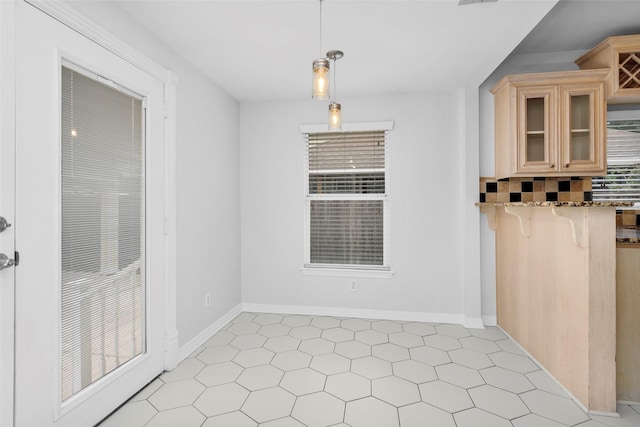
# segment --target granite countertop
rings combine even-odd
[[[633,206],[634,202],[604,202],[590,201],[574,202],[568,201],[564,202],[558,201],[545,201],[543,202],[511,202],[475,203],[476,206],[493,206],[498,207],[503,206],[526,207],[624,207]]]

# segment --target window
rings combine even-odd
[[[640,125],[639,112],[635,111],[635,118],[630,118],[628,113],[626,117],[610,112],[607,124],[607,176],[593,178],[593,201],[629,201],[640,203]]]
[[[70,398],[94,382],[146,351],[144,317],[145,297],[145,110],[142,98],[113,83],[104,84],[88,71],[67,62],[62,66],[62,106],[61,129],[62,186],[61,203],[62,212],[61,267],[61,385],[62,401]]]
[[[388,150],[387,129],[368,130],[359,129],[337,132],[306,132],[306,229],[305,268],[323,272],[349,269],[351,274],[355,271],[370,271],[389,272],[388,241]]]

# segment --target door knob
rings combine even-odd
[[[14,259],[9,259],[6,254],[0,253],[0,270],[13,266],[16,264]]]

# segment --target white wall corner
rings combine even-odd
[[[178,363],[185,359],[208,340],[213,335],[219,331],[228,323],[240,314],[243,310],[242,304],[238,304],[202,331],[200,333],[179,349],[178,358]]]
[[[479,162],[480,102],[478,86],[472,86],[461,90],[461,126],[464,130],[461,135],[461,154],[463,158],[461,203],[462,209],[462,230],[461,241],[463,277],[464,311],[465,324],[480,325],[475,327],[482,327],[482,299],[480,245],[480,214],[479,209],[475,204],[478,200]]]

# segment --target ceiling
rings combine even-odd
[[[478,85],[515,49],[519,53],[588,49],[610,33],[639,32],[640,1],[563,1],[544,19],[557,0],[503,0],[459,6],[459,0],[322,0],[322,50],[320,46],[320,2],[316,0],[120,0],[123,9],[238,100],[245,101],[310,99],[311,63],[330,49],[341,49],[346,55],[336,63],[337,98],[348,96],[367,96],[430,92],[453,88]]]

